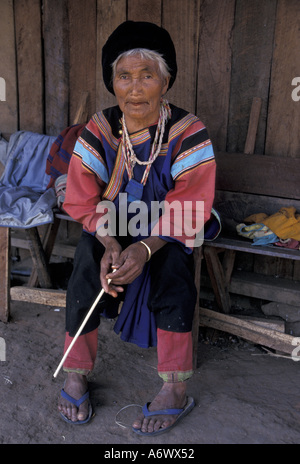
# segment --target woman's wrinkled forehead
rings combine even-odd
[[[167,79],[171,77],[170,72],[166,63],[163,57],[159,53],[148,50],[142,49],[135,49],[125,52],[118,56],[118,57],[112,65],[112,80],[114,79],[118,71],[119,74],[121,70],[120,66],[131,66],[140,67],[145,69],[145,71],[151,72],[155,71],[162,80]]]

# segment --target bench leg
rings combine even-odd
[[[197,291],[197,297],[194,315],[193,322],[192,330],[193,346],[193,369],[195,370],[197,366],[197,353],[198,349],[199,327],[199,321],[200,317],[199,313],[200,309],[200,300],[199,302],[200,294],[201,272],[201,263],[203,258],[202,247],[196,247],[193,252],[194,259],[195,275],[195,284]]]
[[[60,222],[60,219],[55,217],[53,223],[49,224],[46,228],[44,235],[41,241],[41,247],[43,248],[46,262],[48,263],[50,259],[52,253]],[[28,284],[29,287],[37,287],[39,282],[37,269],[38,268],[34,267],[30,276]],[[46,269],[46,273],[48,272]],[[47,267],[44,268],[47,269]]]
[[[38,231],[37,227],[33,227],[26,230],[26,234],[29,245],[30,251],[34,266],[37,271],[39,283],[42,288],[52,288],[52,283],[49,272],[48,267],[47,260]]]
[[[204,247],[204,254],[207,266],[207,268],[211,282],[215,296],[218,307],[226,314],[229,314],[231,305],[230,301],[229,288],[229,280],[228,276],[230,270],[230,276],[232,269],[232,255],[230,263],[228,261],[228,267],[225,272],[219,259],[217,250],[212,247]]]
[[[10,313],[10,229],[5,227],[0,227],[0,320],[3,322],[8,322],[9,317]]]
[[[232,273],[234,265],[235,260],[236,252],[235,250],[231,250],[227,249],[229,250],[225,250],[224,256],[222,264],[223,269],[224,273],[225,283],[228,288],[229,288]]]

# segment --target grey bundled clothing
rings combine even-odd
[[[46,161],[52,144],[55,140],[55,137],[35,133],[27,131],[19,131],[11,135],[7,148],[7,152],[5,157],[6,163],[4,172],[0,180],[0,226],[19,228],[29,228],[53,222],[53,208],[56,204],[56,197],[54,189],[46,189],[51,177],[45,172],[46,166]]]

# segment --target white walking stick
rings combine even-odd
[[[81,333],[88,320],[96,306],[102,297],[104,293],[104,289],[102,289],[92,305],[77,332],[68,348],[65,353],[53,376],[56,378],[64,362],[75,343],[77,339]],[[112,279],[108,279],[108,284],[110,284],[111,280]],[[114,272],[117,270],[115,269],[112,271]]]

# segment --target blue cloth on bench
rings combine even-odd
[[[35,133],[27,131],[19,131],[11,135],[7,148],[7,152],[5,169],[0,180],[0,226],[20,228],[29,228],[53,222],[53,208],[56,204],[56,197],[54,189],[46,189],[51,177],[45,172],[46,166],[46,160],[55,137]]]

